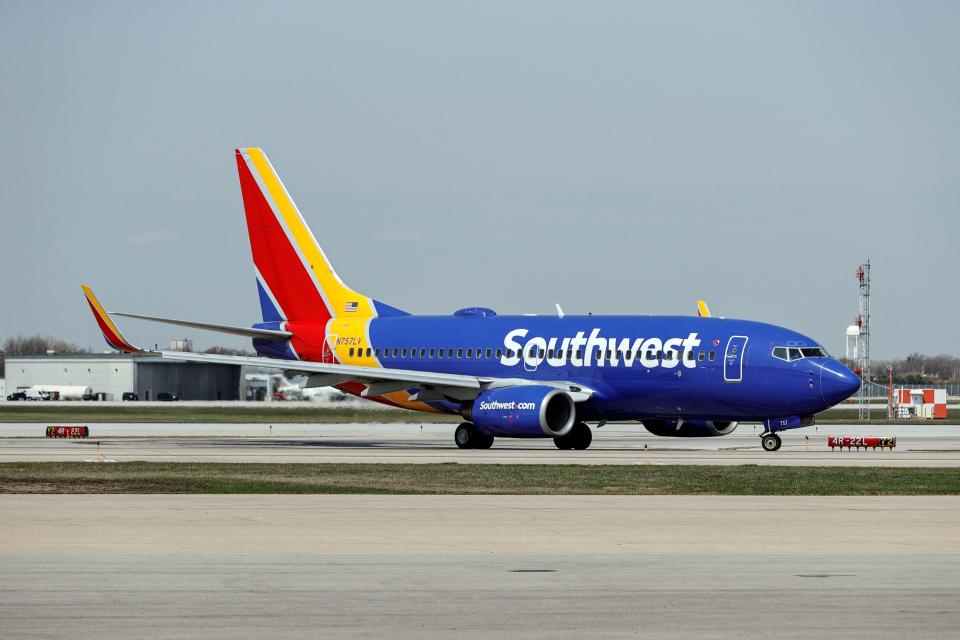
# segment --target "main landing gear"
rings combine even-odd
[[[565,450],[575,449],[578,450],[584,450],[588,448],[592,441],[592,432],[587,424],[578,421],[566,435],[554,438],[555,445],[558,449]]]
[[[465,422],[458,426],[455,432],[455,441],[458,448],[465,449],[489,449],[492,445],[494,441],[494,436],[484,434],[471,423]]]
[[[782,444],[781,438],[774,432],[761,434],[761,443],[764,450],[770,452],[779,450]]]

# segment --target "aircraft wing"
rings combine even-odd
[[[367,386],[361,396],[373,396],[415,388],[420,388],[411,396],[411,400],[430,401],[452,398],[458,400],[471,400],[488,388],[534,383],[528,380],[464,375],[403,369],[380,368],[252,356],[242,356],[142,349],[125,339],[88,285],[82,286],[89,305],[106,340],[113,348],[129,353],[155,356],[176,361],[250,366],[274,369],[308,375],[307,388],[332,386],[355,381]],[[585,401],[593,395],[593,390],[582,386],[561,381],[536,381],[536,384],[543,384],[563,389],[569,393],[575,402]],[[198,328],[210,329],[215,325],[204,325]],[[136,316],[145,319],[155,319],[150,317]]]

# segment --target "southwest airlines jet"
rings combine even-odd
[[[588,422],[637,421],[656,436],[704,437],[728,435],[743,421],[763,422],[762,447],[770,452],[780,448],[779,431],[811,425],[815,414],[848,398],[859,388],[859,378],[811,339],[791,330],[759,322],[712,317],[705,303],[698,301],[698,316],[568,316],[558,309],[557,316],[502,316],[485,307],[463,308],[448,316],[416,316],[354,291],[339,278],[262,149],[237,149],[236,158],[263,320],[248,328],[121,313],[111,314],[249,337],[258,356],[251,357],[144,350],[129,343],[87,285],[82,290],[109,345],[124,352],[155,355],[173,360],[247,365],[274,368],[308,376],[307,387],[334,386],[347,393],[392,406],[419,411],[463,416],[454,438],[458,448],[490,448],[495,437],[552,438],[559,449],[587,449],[593,437]]]

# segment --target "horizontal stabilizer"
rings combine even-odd
[[[263,329],[206,323],[126,313],[116,312],[111,312],[112,315],[174,325],[197,329],[229,334],[270,341],[285,341],[291,337],[292,333],[285,331]]]

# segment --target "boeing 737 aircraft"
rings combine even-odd
[[[129,353],[147,353],[174,360],[259,366],[309,376],[307,387],[334,386],[347,393],[401,408],[460,415],[465,420],[455,431],[457,447],[488,449],[496,437],[552,438],[559,449],[587,449],[593,437],[588,423],[637,420],[656,436],[704,437],[728,435],[743,421],[763,422],[762,447],[771,452],[781,447],[780,431],[813,424],[813,415],[846,399],[859,388],[859,378],[811,339],[795,331],[759,322],[712,317],[701,300],[698,316],[569,316],[557,308],[557,316],[502,316],[483,306],[461,309],[448,316],[416,316],[352,290],[337,275],[262,149],[237,149],[236,158],[263,320],[248,328],[106,311],[86,284],[82,290],[110,347]],[[110,315],[142,319],[250,337],[258,357],[249,357],[146,350],[132,345],[122,335]]]

